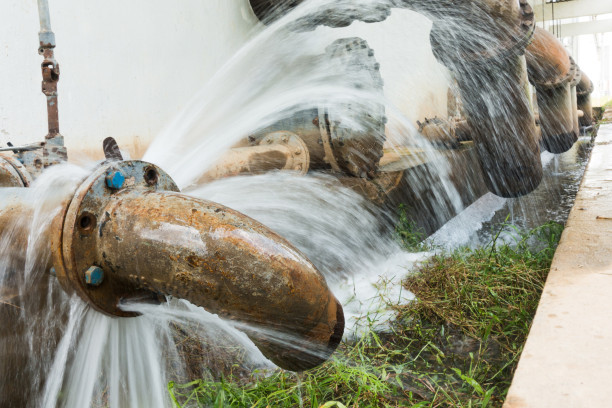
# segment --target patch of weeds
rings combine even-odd
[[[515,232],[513,242],[497,243],[496,237],[484,248],[459,250],[447,255],[434,257],[418,271],[406,279],[405,287],[416,295],[418,300],[408,305],[397,306],[397,317],[389,332],[379,333],[371,329],[357,340],[342,343],[331,360],[319,367],[299,374],[278,370],[267,376],[255,373],[248,379],[233,377],[223,378],[219,381],[199,380],[183,385],[170,382],[168,389],[176,406],[247,407],[416,407],[501,407],[527,335],[562,229],[560,224],[549,223],[527,233]],[[375,327],[375,322],[369,319],[370,327]]]
[[[398,208],[398,214],[399,218],[395,227],[395,234],[398,240],[405,250],[412,252],[419,252],[427,250],[428,246],[424,243],[427,236],[423,230],[417,226],[415,222],[410,219],[407,214],[406,208],[404,204],[400,204]]]

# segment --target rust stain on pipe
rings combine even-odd
[[[255,342],[264,344],[262,351],[274,362],[286,368],[299,370],[324,361],[329,355],[326,351],[337,326],[338,303],[327,287],[324,279],[310,262],[280,237],[241,214],[220,205],[175,193],[126,191],[117,195],[104,209],[104,214],[110,214],[102,219],[97,237],[97,263],[111,273],[112,277],[131,287],[183,298],[210,311],[253,325],[253,330],[248,333]],[[276,331],[282,336],[286,335],[296,343],[305,342],[306,353],[286,347],[268,340],[266,334],[259,334],[259,328]]]
[[[310,162],[310,154],[307,146],[299,136],[291,132],[284,131],[280,132],[274,132],[266,135],[255,144],[248,146],[236,147],[225,152],[219,160],[199,179],[200,183],[226,177],[230,177],[245,174],[259,174],[274,170],[283,170],[296,171],[303,175],[309,170]]]

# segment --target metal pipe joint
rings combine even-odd
[[[114,161],[101,167],[82,183],[63,212],[54,219],[52,233],[53,266],[60,282],[66,291],[75,293],[100,312],[113,316],[129,317],[135,314],[122,308],[122,304],[133,298],[155,300],[169,296],[185,299],[212,312],[244,323],[243,329],[269,359],[285,369],[300,370],[311,368],[325,361],[339,344],[344,328],[342,307],[328,288],[324,278],[309,260],[281,237],[250,218],[218,204],[180,194],[176,185],[165,172],[152,164],[140,161]]]

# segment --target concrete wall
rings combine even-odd
[[[50,0],[51,22],[57,41],[56,56],[61,68],[59,88],[60,127],[70,151],[88,149],[100,156],[102,140],[109,135],[115,137],[122,147],[137,155],[173,116],[177,114],[208,78],[255,32],[261,29],[246,0],[110,0],[98,1]],[[359,35],[365,38],[375,50],[385,82],[385,93],[413,122],[425,116],[446,115],[446,73],[431,54],[428,37],[430,22],[415,12],[395,10],[387,21],[377,24],[356,24],[338,31],[338,37]],[[35,0],[1,0],[0,6],[0,142],[27,143],[41,140],[46,133],[46,108],[44,98],[40,91],[40,64],[43,58],[37,54],[39,25]]]

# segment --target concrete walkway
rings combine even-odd
[[[553,260],[552,266],[523,352],[505,404],[503,408],[541,408],[612,407],[612,125],[603,125],[600,130],[575,203]]]

